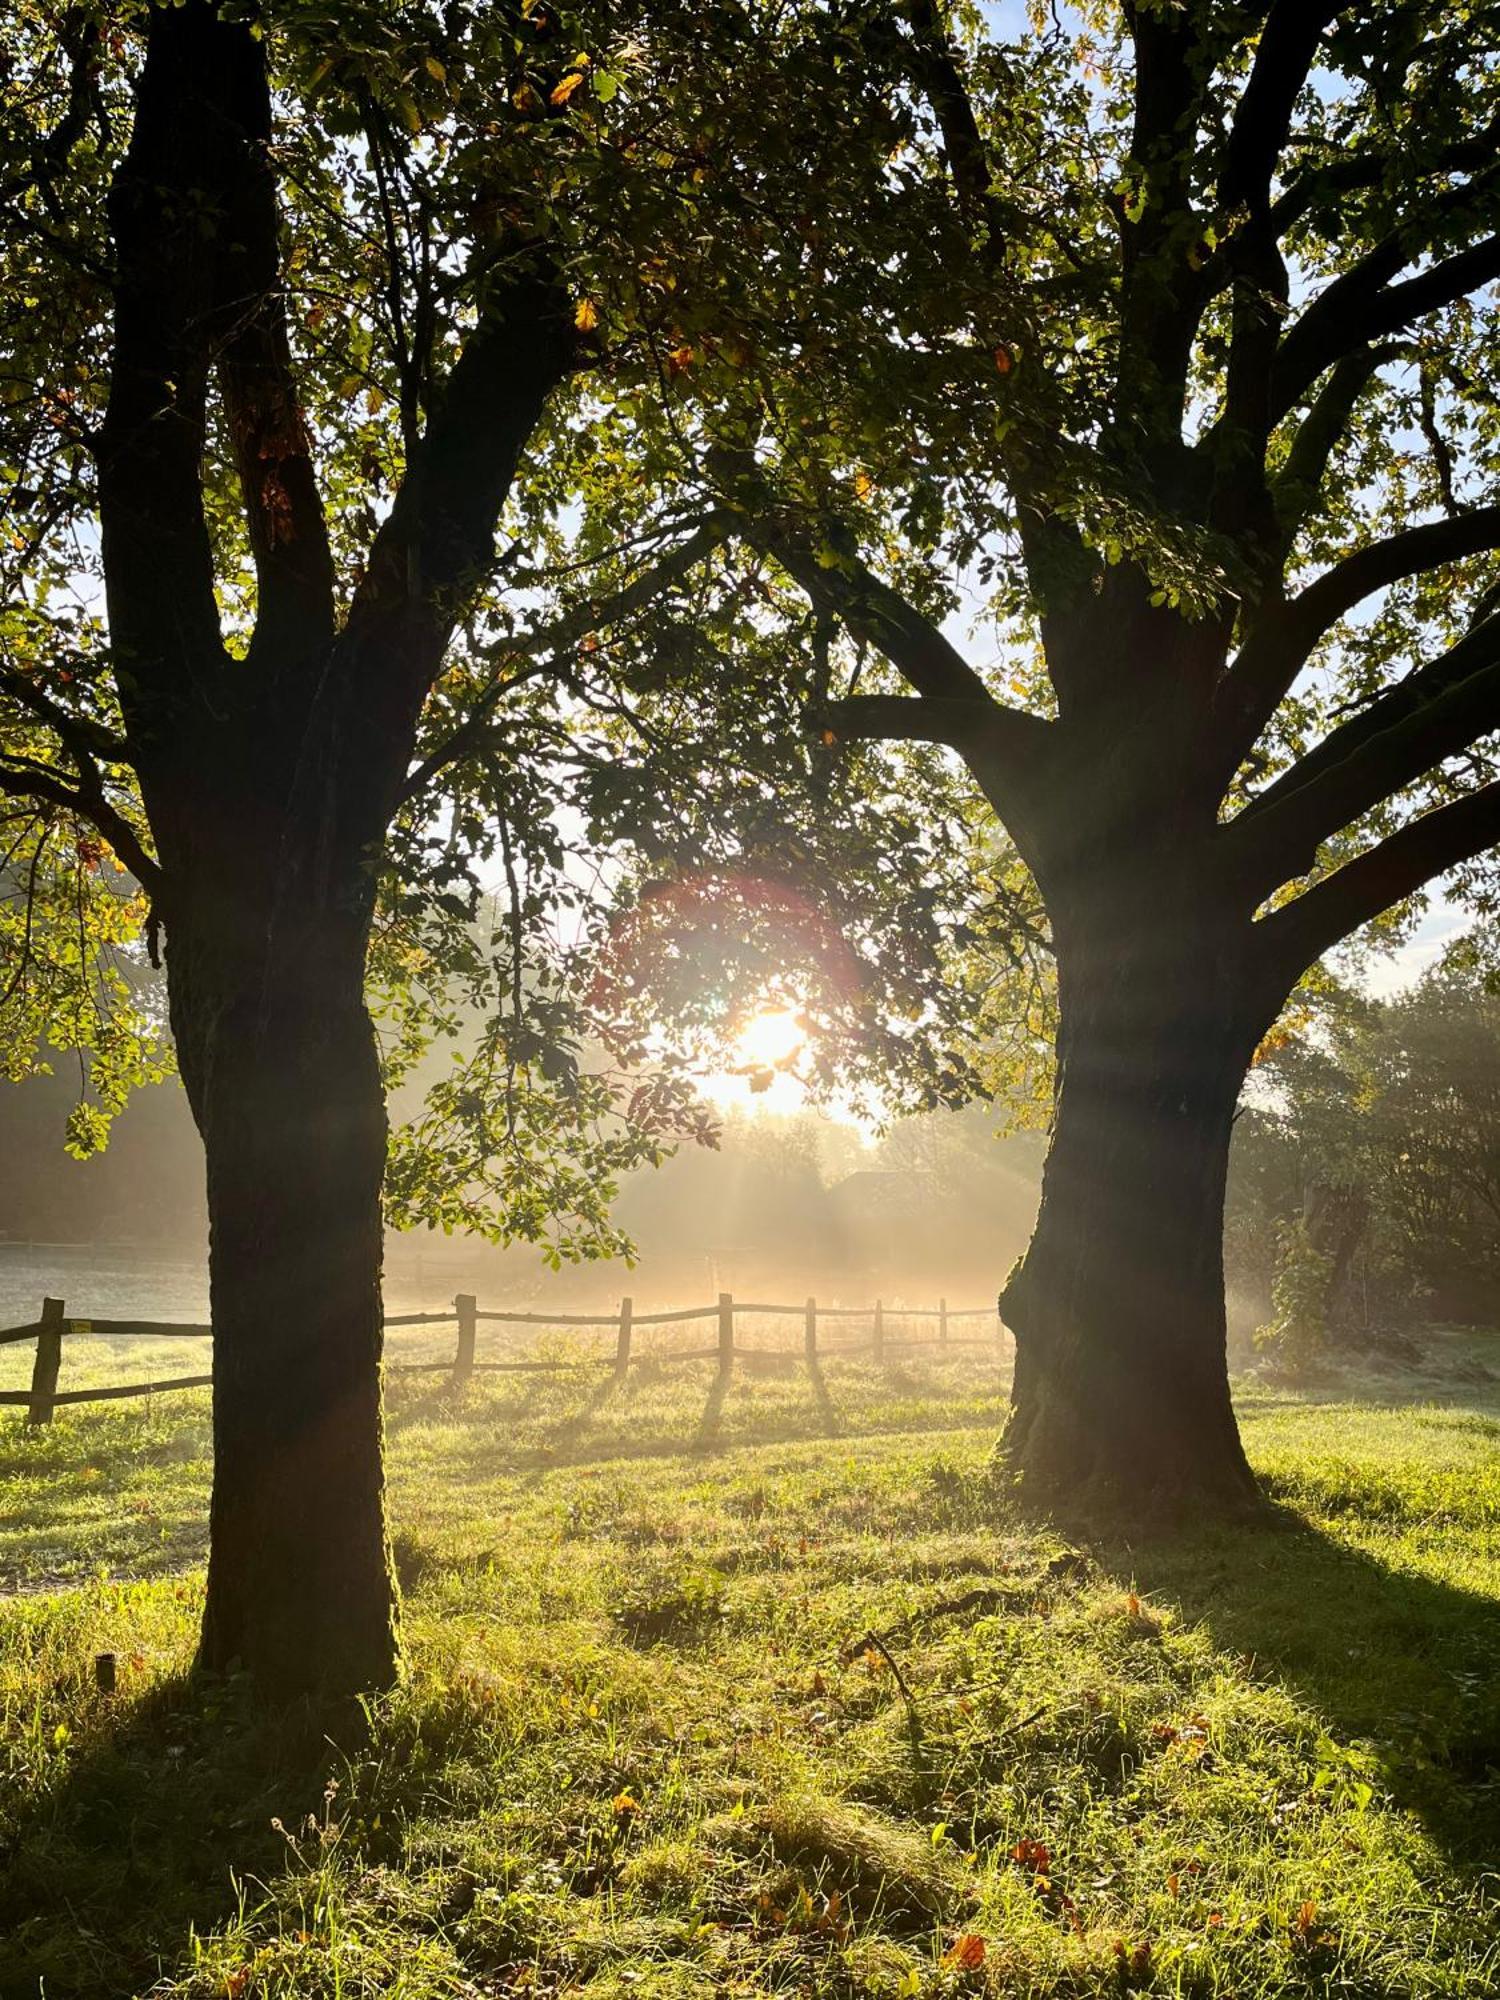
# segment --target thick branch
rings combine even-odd
[[[552,390],[573,365],[574,339],[566,293],[542,251],[521,252],[511,269],[494,271],[480,321],[449,375],[431,398],[431,415],[393,507],[373,546],[365,577],[355,595],[339,650],[364,655],[379,649],[399,664],[390,697],[411,717],[436,673],[449,637],[493,558],[494,532],[521,455]]]
[[[1231,823],[1230,838],[1241,845],[1254,886],[1264,893],[1307,872],[1321,843],[1367,811],[1500,726],[1500,614],[1479,625],[1434,662],[1412,674],[1328,736]]]
[[[1411,896],[1435,878],[1500,842],[1500,783],[1491,783],[1464,797],[1424,813],[1254,926],[1266,954],[1279,959],[1291,979],[1362,925]]]
[[[1146,439],[1173,458],[1182,451],[1181,424],[1190,347],[1203,305],[1203,284],[1184,253],[1182,234],[1191,224],[1191,168],[1206,81],[1202,52],[1203,11],[1130,4],[1124,11],[1135,49],[1134,116],[1131,145],[1132,170],[1143,178],[1138,217],[1124,221],[1115,423],[1130,436],[1131,449]]]
[[[1363,599],[1406,578],[1500,546],[1500,505],[1420,525],[1364,547],[1331,568],[1294,599],[1264,609],[1221,688],[1215,725],[1222,731],[1226,753],[1236,764],[1247,752],[1327,632]]]
[[[1046,720],[1002,705],[987,697],[984,701],[890,695],[850,696],[827,703],[811,716],[814,723],[848,739],[922,741],[950,746],[967,755],[1039,755],[1055,726]]]
[[[1418,252],[1405,235],[1392,234],[1326,288],[1304,312],[1280,345],[1271,387],[1272,420],[1279,422],[1304,396],[1323,371],[1348,352],[1402,330],[1420,318],[1458,300],[1500,276],[1500,234],[1491,235],[1399,284],[1390,283]],[[1470,198],[1473,188],[1462,190]]]
[[[1296,430],[1288,456],[1271,489],[1275,516],[1287,543],[1316,504],[1329,462],[1345,432],[1359,401],[1379,367],[1402,351],[1398,344],[1362,347],[1338,361]]]
[[[375,538],[366,570],[316,688],[304,729],[296,812],[330,821],[328,850],[361,854],[380,836],[408,790],[410,757],[422,706],[439,672],[450,638],[494,564],[494,534],[521,456],[554,386],[573,364],[574,332],[565,291],[545,252],[531,246],[485,272],[480,318],[448,376],[429,393],[429,418],[388,517]],[[324,760],[336,760],[352,777],[334,801],[319,773]]]
[[[928,98],[938,122],[948,166],[961,207],[971,222],[983,222],[988,229],[992,253],[1003,245],[1004,233],[992,191],[993,176],[988,154],[954,48],[936,0],[906,0],[902,9],[910,23],[917,60],[917,81]]]
[[[744,456],[724,453],[713,467],[745,514],[743,532],[751,543],[770,555],[799,583],[817,614],[840,621],[853,638],[880,651],[921,700],[892,699],[878,710],[857,706],[847,711],[909,724],[908,729],[882,728],[877,734],[952,743],[962,752],[982,790],[1024,848],[1032,839],[1052,759],[1041,757],[1054,725],[1000,702],[936,625],[850,553],[816,543],[804,524],[771,505],[756,469]],[[957,717],[966,724],[958,736],[949,733]],[[852,539],[835,526],[840,542],[852,547]],[[980,714],[990,718],[982,732],[976,725]]]
[[[64,811],[87,817],[82,796],[64,783],[60,775],[55,775],[42,766],[25,759],[8,758],[6,753],[0,751],[0,790],[10,796],[34,799]]]
[[[1418,525],[1367,545],[1333,566],[1285,607],[1298,641],[1307,640],[1307,653],[1336,622],[1367,597],[1406,578],[1500,546],[1500,506],[1493,506]]]
[[[854,638],[878,648],[919,695],[998,705],[980,677],[934,623],[848,551],[817,544],[804,526],[780,509],[750,517],[743,530],[750,542],[775,558],[802,588],[816,611],[841,621]],[[736,468],[735,481],[743,493],[747,475],[753,482],[753,469]]]
[[[1269,209],[1271,183],[1287,137],[1296,100],[1311,70],[1319,42],[1329,24],[1347,5],[1341,0],[1274,0],[1263,28],[1252,69],[1232,124],[1219,191],[1221,208],[1230,213],[1243,204],[1255,215]]]
[[[198,221],[205,193],[225,184],[229,136],[216,94],[221,79],[241,65],[254,45],[247,24],[224,24],[207,0],[192,0],[180,7],[151,9],[131,143],[114,183],[109,204],[116,256],[114,361],[108,406],[97,444],[102,544],[111,636],[128,726],[155,750],[178,747],[166,701],[224,664],[200,474],[215,262],[214,242]]]
[[[335,572],[307,432],[293,372],[282,283],[275,181],[270,159],[272,115],[263,41],[241,36],[233,43],[233,64],[219,78],[219,95],[235,127],[228,154],[215,283],[218,374],[258,581],[257,621],[250,657],[266,656],[276,667],[317,653],[333,635]]]
[[[1427,161],[1393,160],[1389,154],[1376,151],[1342,153],[1298,175],[1271,206],[1271,220],[1278,237],[1284,236],[1315,204],[1321,195],[1345,193],[1378,186],[1396,171],[1408,183],[1413,173],[1442,175],[1479,170],[1491,163],[1500,147],[1500,118],[1495,118],[1481,131],[1437,149]]]

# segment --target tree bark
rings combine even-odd
[[[1198,929],[1168,893],[1148,919],[1135,895],[1136,923],[1120,923],[1121,904],[1056,924],[1061,1020],[1055,1120],[1035,1234],[1002,1295],[1002,1314],[1017,1339],[1017,1361],[1004,1453],[1028,1496],[1068,1511],[1147,1521],[1187,1510],[1240,1510],[1252,1504],[1256,1490],[1240,1441],[1228,1389],[1222,1231],[1228,1152],[1238,1096],[1251,1056],[1276,1009],[1243,978],[1241,957],[1214,928]]]
[[[397,1673],[396,1599],[385,1526],[381,1397],[381,1185],[388,1132],[374,1039],[363,996],[368,896],[356,874],[342,899],[292,912],[220,883],[168,923],[168,972],[174,1037],[206,1153],[215,1344],[211,1548],[200,1663],[216,1671],[245,1670],[271,1696],[336,1696],[389,1685]]]

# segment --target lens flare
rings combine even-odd
[[[737,1068],[752,1071],[784,1069],[792,1063],[805,1045],[807,1038],[806,1030],[798,1015],[788,1010],[768,1010],[754,1016],[741,1028],[733,1044],[734,1063]]]

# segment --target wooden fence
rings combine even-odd
[[[789,1317],[802,1321],[802,1358],[814,1368],[821,1356],[868,1354],[879,1363],[889,1352],[927,1346],[942,1352],[960,1347],[993,1346],[1003,1331],[995,1307],[950,1308],[944,1299],[934,1308],[887,1307],[881,1299],[866,1307],[821,1307],[811,1296],[801,1306],[740,1300],[722,1292],[714,1305],[637,1315],[628,1296],[614,1314],[508,1312],[481,1309],[474,1294],[458,1294],[451,1311],[387,1315],[386,1330],[446,1324],[456,1326],[456,1349],[452,1360],[386,1364],[397,1372],[444,1372],[461,1385],[478,1372],[556,1372],[589,1365],[612,1366],[616,1382],[624,1381],[629,1368],[648,1359],[657,1365],[716,1358],[721,1379],[728,1379],[735,1362],[788,1351],[741,1346],[735,1340],[736,1315]],[[64,1336],[116,1338],[207,1338],[210,1325],[129,1320],[68,1318],[63,1300],[47,1298],[36,1323],[0,1332],[0,1346],[34,1340],[36,1349],[30,1390],[0,1391],[0,1406],[25,1406],[32,1425],[48,1424],[58,1406],[159,1394],[211,1385],[211,1374],[189,1375],[132,1384],[70,1390],[58,1389]],[[588,1362],[546,1359],[482,1361],[475,1356],[479,1323],[552,1328],[607,1327],[615,1330],[614,1351]],[[638,1329],[716,1321],[714,1344],[646,1356],[632,1349]],[[869,1338],[819,1350],[819,1329],[826,1321],[869,1321]],[[937,1321],[934,1335],[915,1339],[889,1336],[886,1319]],[[993,1321],[990,1333],[954,1335],[953,1322]]]

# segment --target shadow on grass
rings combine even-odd
[[[659,1375],[646,1374],[622,1388],[608,1380],[571,1405],[562,1405],[557,1380],[539,1376],[502,1396],[473,1394],[460,1399],[427,1396],[394,1406],[387,1421],[393,1440],[422,1423],[440,1423],[448,1439],[441,1452],[443,1476],[461,1480],[506,1476],[531,1478],[549,1471],[610,1463],[702,1457],[779,1443],[999,1428],[1003,1414],[1001,1390],[988,1391],[970,1382],[959,1387],[912,1377],[896,1366],[882,1380],[883,1395],[870,1384],[859,1385],[872,1400],[863,1408],[858,1391],[837,1406],[822,1367],[809,1372],[799,1360],[795,1370],[808,1392],[758,1401],[753,1384],[743,1399],[736,1395],[732,1424],[727,1416],[731,1394],[746,1388],[740,1377],[721,1378],[716,1371],[674,1371],[681,1400],[669,1411],[650,1407],[649,1397],[662,1386]],[[691,1413],[695,1393],[704,1398],[696,1420]],[[888,1406],[893,1388],[905,1398],[897,1407]]]
[[[0,1489],[5,1495],[0,1528],[0,1597],[66,1588],[100,1572],[113,1577],[155,1577],[179,1572],[201,1560],[206,1546],[209,1434],[205,1415],[191,1410],[177,1430],[137,1416],[102,1422],[92,1414],[61,1413],[53,1426],[31,1430],[21,1418],[0,1424]]]
[[[1221,1528],[1172,1543],[1096,1544],[1100,1560],[1157,1596],[1171,1599],[1255,1677],[1281,1683],[1311,1703],[1342,1742],[1363,1740],[1372,1747],[1381,1783],[1398,1803],[1414,1811],[1451,1860],[1490,1864],[1500,1848],[1500,1604],[1488,1596],[1388,1565],[1310,1526],[1300,1515],[1278,1505],[1261,1524]],[[1331,1785],[1353,1783],[1359,1768],[1334,1756],[1328,1768]]]
[[[868,1440],[978,1430],[997,1435],[1001,1419],[994,1411],[965,1412],[937,1411],[929,1421],[850,1422],[831,1432],[821,1422],[779,1423],[726,1435],[723,1426],[722,1397],[711,1389],[699,1429],[685,1438],[680,1432],[649,1433],[638,1437],[587,1440],[578,1448],[559,1452],[542,1445],[492,1452],[487,1447],[481,1463],[477,1451],[459,1464],[474,1477],[512,1475],[533,1483],[548,1472],[619,1463],[701,1459],[778,1444],[810,1444],[831,1438]]]
[[[730,1376],[720,1371],[715,1377],[709,1390],[693,1441],[693,1449],[700,1451],[712,1450],[719,1445],[724,1403],[730,1386]]]
[[[845,1426],[832,1401],[822,1366],[817,1359],[810,1357],[807,1363],[808,1376],[821,1419],[824,1435],[832,1440],[844,1434]]]
[[[18,1810],[13,1801],[4,1816],[0,1863],[0,2000],[111,2000],[149,1990],[164,1965],[178,1963],[187,1938],[232,1916],[241,1887],[254,1903],[260,1879],[270,1879],[285,1864],[286,1840],[272,1819],[293,1832],[322,1806],[326,1779],[342,1765],[334,1740],[356,1745],[364,1717],[347,1709],[335,1720],[307,1709],[274,1713],[254,1708],[236,1682],[186,1673],[155,1684],[144,1696],[104,1698],[79,1688],[75,1740],[60,1779],[34,1786]]]

